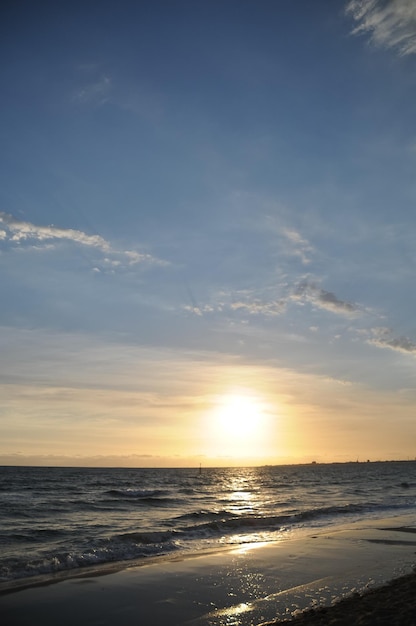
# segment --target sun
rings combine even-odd
[[[269,396],[264,396],[253,389],[237,387],[211,398],[210,406],[204,415],[203,440],[202,451],[207,457],[233,464],[250,463],[257,462],[269,454],[271,447],[274,448],[276,413],[270,402]]]
[[[249,449],[251,444],[257,441],[265,436],[266,424],[266,406],[264,401],[253,392],[237,390],[217,397],[214,402],[214,406],[210,412],[209,417],[209,429],[211,433],[211,440],[216,441],[216,446],[221,448],[226,447],[230,444],[238,443],[241,451],[241,445]]]
[[[255,434],[261,426],[262,418],[262,408],[260,402],[252,396],[239,394],[227,395],[220,399],[214,413],[215,426],[221,434],[238,438],[244,438]]]

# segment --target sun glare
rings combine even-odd
[[[206,431],[206,451],[209,456],[238,459],[247,459],[261,456],[266,447],[269,434],[268,414],[269,414],[268,406],[263,398],[251,391],[237,389],[229,393],[218,396],[214,401],[214,405],[206,416],[207,422]]]
[[[219,432],[225,436],[239,438],[244,438],[256,434],[262,426],[263,419],[263,412],[261,404],[256,398],[245,395],[234,394],[221,398],[215,411],[215,426]]]

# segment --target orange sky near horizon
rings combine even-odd
[[[113,366],[106,374],[91,369],[88,378],[74,372],[66,377],[67,384],[2,384],[3,419],[0,428],[0,464],[160,466],[219,466],[341,461],[402,459],[414,458],[414,443],[407,435],[414,419],[412,394],[408,392],[375,391],[362,384],[354,384],[309,373],[303,373],[273,365],[249,365],[221,358],[218,363],[204,355],[165,353],[136,350],[120,365],[121,351],[112,346]],[[145,358],[146,366],[141,367],[140,358]]]

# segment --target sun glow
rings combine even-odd
[[[268,410],[265,401],[260,397],[253,393],[238,390],[217,397],[212,408],[207,415],[207,443],[211,454],[228,456],[236,458],[254,456],[258,456],[267,444],[268,430]]]
[[[256,434],[263,425],[263,410],[261,404],[256,398],[246,395],[233,394],[228,396],[224,396],[219,402],[214,414],[215,426],[221,434],[239,438],[244,438]]]

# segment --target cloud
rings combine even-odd
[[[304,300],[312,303],[320,308],[331,312],[350,316],[358,313],[359,310],[356,304],[341,300],[333,293],[322,289],[313,283],[304,280],[297,286],[293,295],[292,296],[292,300],[304,301]]]
[[[216,313],[236,313],[247,314],[251,316],[274,317],[281,315],[285,312],[289,303],[294,302],[301,304],[308,302],[324,310],[340,315],[351,317],[361,313],[361,309],[355,304],[338,298],[334,293],[324,290],[314,283],[305,279],[289,292],[284,285],[280,297],[268,297],[258,291],[244,290],[229,292],[220,292],[216,297],[214,303],[201,306],[192,305],[183,307],[187,311],[199,316]],[[280,289],[276,286],[275,293]]]
[[[168,265],[167,261],[163,261],[160,259],[156,259],[152,255],[144,253],[140,253],[135,251],[124,251],[124,255],[126,256],[129,261],[129,265],[134,265],[140,263],[148,263],[162,265]]]
[[[78,454],[69,455],[63,454],[43,454],[15,452],[1,453],[0,460],[2,465],[38,466],[71,467],[117,467],[115,468],[125,467],[129,468],[136,467],[171,467],[175,466],[182,467],[188,464],[192,467],[196,467],[200,460],[200,456],[196,457],[175,455],[175,457],[166,457],[159,455],[150,454],[100,455],[90,456]]]
[[[267,234],[278,238],[280,251],[287,256],[300,258],[301,262],[306,265],[311,262],[311,254],[315,252],[314,248],[307,239],[303,236],[292,226],[285,226],[282,218],[275,215],[267,215],[263,219],[250,226],[267,232]]]
[[[416,3],[412,0],[351,0],[346,6],[346,13],[351,15],[358,24],[353,30],[353,34],[369,33],[371,41],[379,46],[396,49],[402,56],[416,53]]]
[[[75,93],[73,97],[73,101],[82,104],[93,104],[102,105],[106,103],[109,99],[112,88],[112,80],[107,76],[102,74],[102,76],[86,85]]]
[[[101,237],[97,235],[89,235],[79,230],[58,228],[54,226],[37,226],[32,223],[18,220],[11,215],[1,212],[0,215],[0,222],[6,229],[6,237],[1,237],[14,243],[18,243],[29,240],[39,242],[50,240],[68,240],[76,243],[101,249],[103,251],[110,251],[110,244]]]
[[[408,338],[403,336],[394,337],[391,330],[387,328],[382,327],[380,328],[376,328],[370,329],[373,337],[367,341],[370,344],[382,348],[387,348],[404,353],[416,353],[416,344]]]
[[[119,267],[141,264],[167,266],[168,262],[146,253],[128,250],[121,251],[113,248],[109,242],[99,235],[90,235],[80,230],[60,228],[52,225],[46,226],[39,226],[27,221],[21,221],[6,213],[0,211],[0,224],[4,229],[0,229],[0,240],[20,248],[26,244],[30,244],[31,249],[44,250],[54,248],[53,244],[65,241],[98,250],[106,255],[102,260],[104,266]]]
[[[253,316],[273,317],[281,314],[285,309],[286,303],[283,299],[279,300],[275,299],[269,300],[260,297],[258,293],[255,293],[249,290],[241,290],[230,292],[221,292],[216,295],[215,302],[201,306],[195,304],[183,306],[183,309],[198,316],[203,316],[207,314],[214,314],[221,313],[230,314],[234,312],[243,313]]]
[[[313,248],[306,239],[301,236],[297,231],[292,228],[284,228],[281,232],[292,245],[292,255],[300,257],[303,264],[309,264],[311,260],[308,255],[315,250]]]
[[[204,305],[206,306],[201,307],[194,305],[185,305],[183,308],[184,310],[189,312],[200,317],[207,313],[213,313],[217,310],[220,310],[208,305]]]
[[[276,301],[264,302],[259,299],[254,299],[250,301],[239,301],[233,302],[230,306],[231,309],[235,311],[241,310],[253,315],[262,315],[268,317],[280,315],[285,308],[284,302],[280,301]]]

